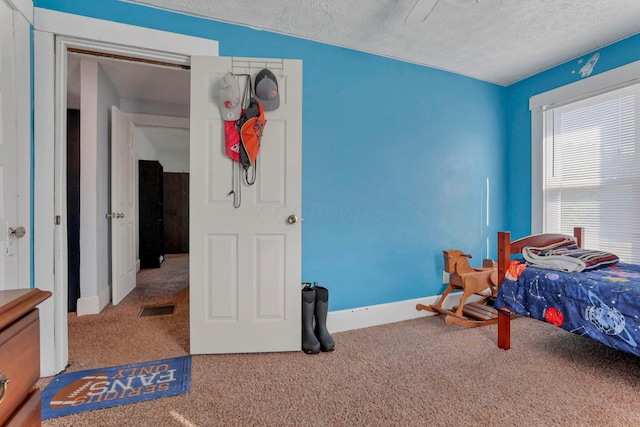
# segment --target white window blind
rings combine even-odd
[[[623,262],[640,263],[640,134],[640,84],[628,87],[544,111],[544,162],[545,166],[544,193],[544,228],[546,232],[557,232],[571,234],[574,226],[586,227],[585,248],[604,250],[617,254]]]

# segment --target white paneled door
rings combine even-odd
[[[136,181],[134,174],[135,169],[134,136],[135,128],[133,124],[117,107],[112,106],[111,157],[111,212],[107,214],[111,219],[112,253],[112,304],[116,305],[136,287],[135,223],[135,206],[134,201],[135,193],[134,188]]]
[[[251,58],[193,57],[191,66],[190,263],[190,350],[192,354],[296,351],[301,349],[301,216],[302,62],[297,60],[278,60]],[[255,185],[242,185],[240,208],[235,208],[229,192],[232,187],[232,161],[226,156],[223,143],[223,122],[218,104],[218,86],[226,72],[255,75],[263,68],[269,68],[277,77],[281,102],[278,110],[265,112],[267,121],[262,138]],[[242,87],[245,81],[244,77],[237,77]]]
[[[20,243],[19,239],[24,237],[26,230],[18,217],[18,199],[19,195],[18,168],[17,120],[16,113],[17,108],[15,62],[14,24],[13,17],[14,11],[4,2],[0,0],[0,289],[12,289],[20,287],[18,275],[20,254],[18,247]],[[29,165],[20,165],[28,170]],[[23,221],[28,221],[28,217],[24,217]]]

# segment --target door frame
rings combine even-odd
[[[218,41],[172,33],[44,9],[34,8],[34,100],[34,154],[36,161],[32,186],[34,190],[34,217],[36,241],[33,260],[35,287],[53,292],[53,297],[41,304],[41,376],[54,375],[62,371],[68,363],[67,283],[67,262],[66,221],[59,218],[66,218],[66,104],[67,48],[76,48],[189,66],[191,56],[218,56]],[[162,50],[157,50],[157,46],[162,46]]]

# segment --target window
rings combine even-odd
[[[544,232],[559,232],[571,234],[573,226],[584,226],[587,233],[585,248],[605,250],[616,254],[625,262],[640,263],[640,84],[633,85],[588,97],[577,101],[546,109],[543,113],[543,132],[542,223]]]

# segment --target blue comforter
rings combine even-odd
[[[587,272],[573,273],[545,269],[526,265],[523,261],[512,261],[495,302],[495,308],[506,308],[518,314],[546,321],[573,333],[589,337],[613,348],[640,356],[640,265],[621,263]]]

